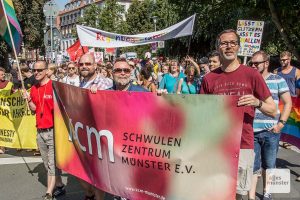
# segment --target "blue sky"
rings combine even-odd
[[[68,3],[69,0],[55,0],[55,1],[59,7],[60,10],[64,9],[64,5],[67,3]]]

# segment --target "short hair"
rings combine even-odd
[[[118,59],[117,57],[114,63],[113,67],[119,62],[123,62],[127,63],[128,66],[130,66],[127,61],[126,58],[119,57]]]
[[[220,53],[218,51],[214,50],[210,52],[209,52],[207,56],[209,57],[207,58],[216,57],[216,56],[220,57]]]
[[[240,45],[240,37],[236,31],[237,30],[231,29],[227,29],[223,31],[217,35],[216,44],[215,43],[216,49],[219,47],[220,43],[220,38],[223,34],[230,33],[234,33],[237,38],[238,45]]]
[[[70,64],[72,64],[76,66],[77,66],[75,62],[69,62],[69,64],[68,62],[66,66],[69,67]]]
[[[0,67],[0,71],[4,72],[5,74],[6,72],[6,70],[2,67]]]
[[[280,58],[284,57],[285,56],[292,57],[292,54],[288,51],[284,51],[280,53]]]
[[[35,63],[35,64],[39,62],[43,63],[44,64],[46,69],[48,69],[48,63],[44,60],[37,60]]]
[[[199,59],[199,64],[208,64],[209,63],[209,59],[207,57],[203,57]]]
[[[21,72],[29,72],[30,70],[29,66],[27,64],[23,63],[22,64],[21,62],[20,67]]]
[[[150,68],[146,68],[146,67],[141,70],[141,75],[147,80],[151,77],[151,73],[153,73],[148,69]]]
[[[265,51],[261,50],[256,52],[251,56],[253,57],[259,55],[261,55],[262,56],[264,61],[270,61],[270,57]]]

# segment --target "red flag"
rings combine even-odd
[[[81,46],[81,44],[79,40],[77,40],[74,44],[67,49],[67,51],[70,57],[70,60],[74,62],[75,61],[76,61],[84,54],[88,52],[88,47],[85,47]]]

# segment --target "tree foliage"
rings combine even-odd
[[[23,40],[24,46],[28,49],[35,49],[42,48],[43,50],[43,36],[44,38],[43,28],[45,25],[45,20],[43,12],[43,8],[45,1],[46,0],[30,0],[32,1],[24,0],[15,0],[13,1],[16,12],[17,17],[21,27],[23,34]],[[7,55],[10,51],[10,49],[5,44],[1,44],[0,47],[0,57],[7,59]],[[2,40],[1,37],[0,40]]]
[[[82,24],[86,26],[88,26],[110,32],[123,32],[123,20],[124,10],[122,6],[118,4],[116,0],[111,0],[109,1],[105,1],[103,7],[101,7],[96,4],[92,4],[87,7],[84,11],[84,15],[78,19],[78,24]]]

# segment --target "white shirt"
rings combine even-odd
[[[67,84],[72,85],[78,87],[80,86],[80,79],[78,75],[77,75],[73,78],[72,78],[68,76],[64,77],[62,81]]]

